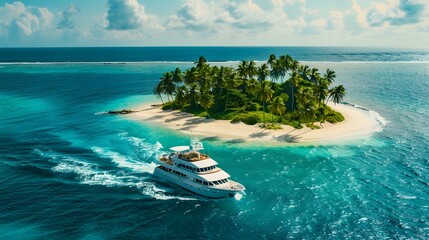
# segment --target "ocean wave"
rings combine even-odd
[[[376,129],[376,132],[381,132],[387,124],[389,122],[384,118],[377,112],[369,109],[365,107],[347,102],[342,102],[342,104],[356,108],[362,110],[367,111],[372,119],[373,119],[379,124],[379,128]]]
[[[381,132],[387,124],[389,122],[379,114],[379,113],[372,110],[369,110],[369,111],[371,118],[375,119],[378,123],[379,124],[379,128],[376,129],[376,132]]]
[[[397,194],[397,197],[401,199],[412,200],[418,198],[415,196],[411,196],[407,195]]]

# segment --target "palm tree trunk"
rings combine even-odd
[[[161,94],[159,94],[160,98],[162,102],[162,105],[164,105],[164,102]]]
[[[225,111],[227,108],[227,106],[229,98],[230,93],[228,91],[227,96],[227,97],[225,105]]]
[[[291,95],[292,101],[292,113],[294,110],[294,88],[293,84],[291,84],[292,88],[291,87],[292,91]]]
[[[263,102],[263,125],[265,128],[265,99]]]

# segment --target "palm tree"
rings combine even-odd
[[[298,71],[298,70],[300,66],[298,61],[296,60],[292,60],[290,63],[290,69],[293,73],[293,71]]]
[[[327,69],[325,74],[324,75],[324,79],[326,79],[329,83],[329,84],[333,83],[336,76],[336,75],[335,71],[331,70],[332,69]]]
[[[258,94],[259,98],[263,103],[263,123],[265,127],[265,112],[266,102],[271,99],[274,91],[271,88],[271,82],[266,80],[262,82],[261,83],[260,87],[258,90]]]
[[[310,72],[309,80],[314,83],[318,83],[317,82],[320,77],[320,75],[317,68],[312,68]]]
[[[210,116],[208,110],[209,109],[214,105],[214,96],[211,94],[207,92],[203,92],[200,97],[200,105],[204,108],[208,115],[209,118]]]
[[[174,72],[172,74],[172,81],[175,83],[181,83],[183,80],[183,75],[180,69],[181,68],[176,68]]]
[[[315,104],[313,100],[314,99],[313,95],[313,91],[310,87],[306,86],[299,88],[296,95],[297,104],[297,108],[304,121],[307,123],[312,122],[315,118],[316,109]]]
[[[304,80],[310,81],[309,75],[311,74],[311,71],[309,66],[307,65],[303,65],[299,66],[299,69],[298,69],[301,76]]]
[[[326,100],[328,96],[328,89],[329,83],[326,79],[322,78],[318,78],[317,83],[318,84],[314,85],[314,92],[318,102],[319,108],[320,106],[320,104]]]
[[[272,53],[269,57],[269,58],[267,62],[267,63],[270,67],[272,70],[273,66],[277,60],[276,56],[273,54]]]
[[[256,64],[253,60],[249,62],[246,69],[246,74],[248,79],[253,78],[257,73],[257,69]]]
[[[192,83],[194,84],[190,85],[189,91],[187,97],[188,98],[190,103],[194,105],[195,109],[196,108],[198,107],[197,103],[199,102],[200,96],[200,92],[198,90],[198,85],[196,83]]]
[[[216,65],[214,68],[213,66],[214,79],[215,89],[216,87],[219,91],[219,96],[222,92],[222,89],[225,84],[225,71],[226,67],[222,66],[219,68],[218,69]]]
[[[198,76],[198,72],[197,68],[193,67],[192,68],[185,71],[184,76],[184,83],[189,86],[197,82]]]
[[[261,66],[257,68],[257,72],[258,80],[261,82],[267,80],[268,76],[269,78],[270,72],[267,64],[264,64],[262,65]]]
[[[243,60],[243,61],[238,64],[238,70],[237,68],[238,74],[239,76],[244,79],[247,77],[247,71],[248,61]]]
[[[175,101],[180,105],[181,105],[183,111],[184,110],[186,109],[184,107],[187,101],[187,88],[185,86],[181,86],[177,88]]]
[[[160,97],[162,104],[164,104],[164,102],[162,98],[162,93],[163,95],[164,91],[162,88],[162,85],[160,84],[161,82],[155,86],[153,90],[153,93],[158,96]]]
[[[284,79],[286,75],[286,73],[292,68],[290,67],[293,60],[291,56],[287,55],[281,55],[279,58],[279,78],[280,76],[282,83]]]
[[[227,109],[229,97],[230,95],[230,90],[234,89],[241,85],[242,81],[240,78],[238,78],[236,73],[234,72],[230,72],[227,76],[225,80],[225,87],[227,90],[227,96],[225,104],[225,110]]]
[[[249,97],[251,97],[251,96],[256,94],[260,86],[260,82],[255,79],[251,79],[247,82],[246,89],[247,94],[248,92]]]
[[[343,85],[340,85],[335,87],[329,91],[329,99],[331,99],[335,104],[340,103],[343,99],[345,95],[346,94],[345,89]]]
[[[271,75],[271,81],[273,82],[279,80],[282,76],[283,70],[282,62],[280,60],[276,60],[271,66],[270,77]]]
[[[198,62],[194,62],[197,64],[197,68],[200,69],[204,67],[206,65],[207,61],[203,56],[200,56]]]
[[[161,80],[159,84],[162,86],[163,92],[167,94],[168,99],[170,102],[170,98],[175,91],[176,86],[174,85],[173,80],[172,81],[173,76],[172,72],[167,72],[159,79]]]
[[[291,75],[291,77],[288,81],[290,82],[291,88],[291,95],[290,95],[292,103],[292,111],[296,110],[295,109],[295,105],[294,100],[295,100],[294,87],[298,86],[301,81],[302,81],[302,77],[295,71],[293,71]]]
[[[207,65],[200,69],[199,68],[198,82],[200,86],[200,91],[203,92],[203,90],[211,90],[212,84],[212,78],[213,74],[211,72],[211,68]]]
[[[271,103],[268,108],[270,112],[271,114],[272,112],[272,121],[274,124],[274,114],[279,115],[281,118],[284,113],[285,113],[286,109],[286,107],[282,98],[283,97],[277,96],[276,96]]]

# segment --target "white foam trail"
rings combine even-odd
[[[97,165],[92,164],[75,160],[67,162],[63,162],[54,167],[53,166],[53,171],[63,173],[72,173],[76,174],[81,181],[80,184],[95,185],[99,185],[109,187],[131,187],[141,191],[142,194],[161,200],[169,200],[173,199],[184,200],[198,200],[194,198],[189,198],[176,196],[172,195],[173,196],[167,195],[168,191],[164,189],[157,187],[154,183],[149,181],[144,181],[148,178],[142,178],[130,175],[126,175],[120,176],[108,171],[101,171],[97,170]]]
[[[71,161],[69,162],[63,162],[52,168],[53,171],[63,173],[72,173],[76,174],[81,181],[80,184],[97,185],[101,185],[109,187],[123,187],[125,186],[132,187],[136,186],[136,182],[145,180],[134,176],[119,176],[115,175],[110,172],[106,171],[97,171],[98,166],[96,165],[78,161]]]
[[[186,201],[198,200],[198,199],[190,197],[181,197],[172,195],[172,196],[164,194],[168,191],[166,191],[162,189],[160,189],[150,182],[148,182],[148,185],[144,188],[142,188],[142,192],[143,194],[151,196],[159,200],[170,200],[174,199]]]
[[[74,157],[52,151],[53,150],[47,149],[46,152],[36,147],[33,151],[42,157],[50,159],[53,162],[58,164],[52,167],[52,171],[60,173],[75,174],[80,184],[93,185],[99,185],[109,187],[130,187],[138,190],[145,195],[160,200],[169,200],[173,199],[182,200],[200,200],[196,198],[176,196],[174,195],[169,195],[168,189],[164,189],[158,186],[153,182],[149,181],[149,177],[139,177],[127,174],[127,173],[121,170],[99,170],[99,165],[95,163],[90,163]],[[128,166],[126,158],[116,153],[99,148],[94,150],[104,153],[108,157],[114,156],[119,162]],[[135,166],[131,162],[131,167]],[[142,171],[146,172],[147,168]],[[148,165],[152,166],[153,163]],[[140,165],[143,163],[137,163]]]
[[[110,159],[120,167],[123,168],[127,168],[132,170],[136,172],[147,173],[151,173],[151,175],[156,167],[156,164],[152,162],[150,163],[140,162],[126,157],[116,152],[108,150],[98,147],[92,147],[93,152],[97,153],[100,157]]]
[[[146,140],[141,138],[130,136],[126,133],[122,133],[118,135],[123,139],[127,139],[126,140],[132,143],[135,148],[136,153],[142,158],[145,160],[148,160],[152,158],[156,158],[156,160],[159,156],[159,154],[166,154],[165,152],[161,151],[160,151],[163,147],[161,143],[158,141],[154,144],[149,143],[144,141]]]

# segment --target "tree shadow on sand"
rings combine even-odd
[[[313,130],[309,130],[299,134],[293,135],[291,133],[296,130],[295,129],[291,131],[290,132],[280,136],[274,137],[274,139],[280,142],[297,143],[299,139],[303,138],[300,136],[311,131]]]
[[[189,117],[189,114],[183,113],[179,113],[181,114],[175,114],[174,113],[175,117],[168,119],[165,120],[165,122],[172,122],[184,119]]]
[[[203,123],[211,122],[215,121],[214,119],[200,118],[194,118],[186,120],[186,122],[182,125],[195,125]]]
[[[251,138],[261,138],[269,135],[271,133],[262,131],[261,132],[253,133],[249,135]]]
[[[167,116],[163,116],[155,115],[153,116],[152,116],[148,118],[145,119],[145,121],[153,121],[165,118]]]

